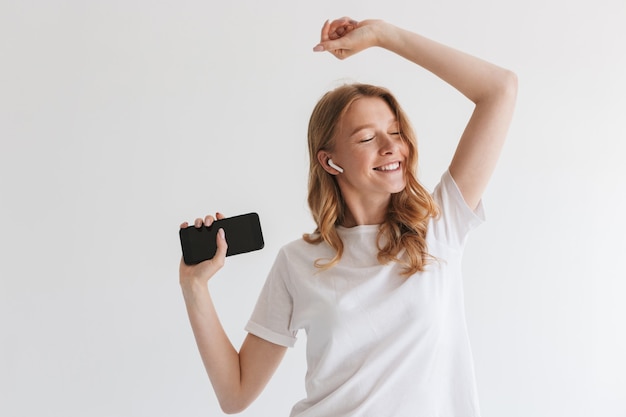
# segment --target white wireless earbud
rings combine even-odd
[[[328,165],[335,169],[341,173],[345,172],[344,171],[343,168],[342,168],[334,163],[332,160],[333,159],[328,159]]]

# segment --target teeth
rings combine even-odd
[[[383,171],[390,171],[398,169],[400,164],[398,163],[400,162],[397,162],[389,164],[376,168],[376,170]]]

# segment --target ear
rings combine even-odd
[[[332,175],[336,175],[340,173],[337,170],[333,168],[328,165],[328,159],[332,158],[331,154],[328,152],[324,150],[320,150],[317,154],[317,159],[322,168],[327,172]]]

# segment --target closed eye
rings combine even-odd
[[[364,143],[372,141],[375,138],[373,137],[368,137],[370,138],[366,138],[359,141],[360,143]]]

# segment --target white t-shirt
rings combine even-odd
[[[313,265],[317,258],[331,259],[334,253],[324,242],[314,246],[300,239],[283,246],[277,257],[245,330],[278,345],[293,346],[299,329],[305,329],[307,336],[307,371],[305,382],[307,397],[294,405],[291,417],[342,417],[346,416],[399,417],[476,417],[480,415],[471,350],[466,325],[461,270],[461,259],[467,233],[484,220],[482,204],[473,212],[468,206],[447,170],[432,194],[441,211],[440,217],[431,220],[427,234],[428,252],[439,260],[430,263],[424,272],[405,277],[401,275],[402,266],[396,263],[382,265],[377,262],[377,224],[337,229],[344,244],[344,253],[338,265],[322,272]]]

